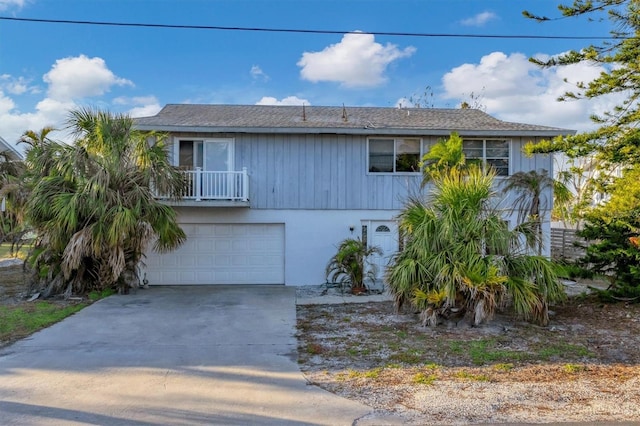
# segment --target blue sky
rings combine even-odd
[[[576,83],[594,78],[601,70],[595,65],[581,65],[558,69],[540,70],[526,60],[532,56],[548,56],[585,46],[589,40],[552,40],[404,37],[361,34],[303,34],[186,29],[141,28],[22,22],[0,20],[0,135],[13,144],[25,129],[37,130],[47,125],[61,127],[69,109],[81,106],[91,106],[139,116],[152,115],[167,103],[291,104],[365,106],[393,106],[410,104],[409,97],[437,107],[456,107],[473,97],[488,113],[505,120],[584,130],[590,128],[589,115],[612,108],[615,98],[559,104],[554,99]],[[543,15],[557,16],[557,0],[119,0],[0,0],[0,16],[6,17],[158,24],[414,33],[583,36],[607,36],[609,28],[608,22],[588,22],[584,19],[567,19],[540,24],[521,17],[524,9]],[[433,96],[424,94],[428,85]]]

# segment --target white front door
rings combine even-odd
[[[383,251],[381,255],[375,254],[370,258],[371,263],[375,265],[377,270],[377,279],[383,279],[386,268],[391,258],[398,250],[398,238],[397,223],[394,221],[369,221],[368,226],[368,239],[370,247],[377,246]]]

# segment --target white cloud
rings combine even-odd
[[[4,94],[1,90],[0,93],[0,116],[2,116],[9,113],[9,112],[15,108],[15,104],[13,100],[10,98],[4,95]]]
[[[0,88],[10,94],[15,95],[21,95],[28,92],[32,94],[39,93],[39,89],[36,86],[30,85],[30,80],[23,77],[14,77],[8,74],[0,75]]]
[[[69,57],[57,60],[50,71],[43,76],[43,80],[49,85],[48,96],[55,99],[66,100],[83,98],[93,96],[99,96],[109,91],[112,86],[122,86],[127,85],[134,86],[131,81],[116,76],[112,71],[108,69],[104,60],[98,57],[90,58],[84,55],[74,57]]]
[[[61,128],[67,116],[69,110],[78,106],[72,101],[66,102],[58,101],[50,98],[46,98],[37,103],[33,112],[23,113],[16,111],[16,105],[13,100],[0,91],[0,120],[3,124],[2,128],[4,140],[10,143],[15,144],[21,135],[27,130],[33,130],[37,131],[46,126],[52,126],[57,128]]]
[[[161,104],[155,103],[157,104],[151,104],[134,107],[126,112],[132,117],[144,117],[153,116],[157,114],[162,108]]]
[[[308,100],[299,98],[296,96],[290,96],[279,100],[273,97],[262,97],[255,105],[286,105],[290,106],[303,105],[310,105],[310,102]]]
[[[250,73],[253,79],[255,80],[260,79],[264,81],[267,81],[271,78],[266,74],[265,74],[263,70],[258,66],[254,64],[251,68]]]
[[[484,11],[472,17],[461,20],[460,24],[464,26],[470,26],[479,27],[483,26],[490,21],[498,19],[498,16],[492,12]]]
[[[10,8],[15,7],[16,9],[20,9],[25,5],[26,1],[27,0],[0,0],[0,11],[4,11],[9,9]]]
[[[598,76],[603,69],[601,67],[587,64],[576,64],[557,68],[541,69],[534,64],[530,63],[525,55],[518,53],[507,55],[502,52],[494,52],[481,58],[479,63],[458,66],[443,76],[444,96],[448,99],[456,99],[460,101],[469,101],[471,94],[481,97],[480,101],[486,108],[486,112],[508,121],[554,126],[582,131],[595,128],[589,117],[593,114],[611,110],[625,95],[614,95],[588,100],[558,102],[557,98],[567,91],[574,90],[577,82],[587,82]]]
[[[376,42],[373,34],[345,34],[340,42],[329,46],[318,52],[304,52],[297,64],[302,68],[300,72],[302,79],[314,82],[326,81],[339,83],[345,87],[373,87],[384,83],[387,79],[384,74],[388,66],[393,62],[399,59],[411,56],[417,50],[410,46],[401,50],[395,45],[388,43],[384,46]]]
[[[102,58],[91,58],[81,55],[57,60],[49,72],[43,76],[43,81],[48,84],[45,97],[39,100],[31,112],[22,112],[14,101],[21,95],[42,93],[39,87],[30,85],[30,80],[23,77],[16,77],[6,74],[0,75],[0,123],[2,123],[2,135],[9,143],[15,143],[25,130],[39,130],[46,126],[62,129],[70,110],[78,108],[87,97],[104,95],[112,86],[133,86],[130,81],[116,76],[107,66]],[[112,105],[130,106],[129,114],[137,116],[154,114],[161,108],[155,96],[134,98],[117,98]],[[52,137],[67,141],[69,136],[56,133]]]
[[[154,96],[128,97],[116,97],[112,101],[113,105],[126,106],[132,106],[127,112],[131,117],[145,117],[154,115],[162,109],[158,99]]]
[[[111,102],[115,105],[125,105],[123,106],[132,105],[136,105],[147,104],[158,103],[158,99],[154,96],[149,96],[129,97],[123,96],[114,98]]]

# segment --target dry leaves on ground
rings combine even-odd
[[[417,315],[407,312],[396,315],[390,302],[334,305],[307,305],[298,307],[298,331],[300,364],[309,381],[335,393],[363,402],[384,413],[393,413],[409,424],[455,424],[494,422],[628,421],[640,419],[640,305],[601,304],[593,299],[575,299],[555,308],[550,327],[541,327],[520,321],[508,315],[500,314],[489,324],[474,329],[463,323],[451,323],[432,328],[420,327]]]

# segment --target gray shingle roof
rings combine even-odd
[[[464,109],[392,108],[370,107],[340,107],[306,106],[303,113],[303,106],[221,105],[168,104],[156,116],[136,118],[136,126],[143,130],[183,131],[188,132],[245,132],[284,133],[334,133],[357,134],[448,134],[454,130],[463,135],[506,135],[553,136],[562,134],[575,133],[571,130],[544,126],[501,121],[479,110]]]

